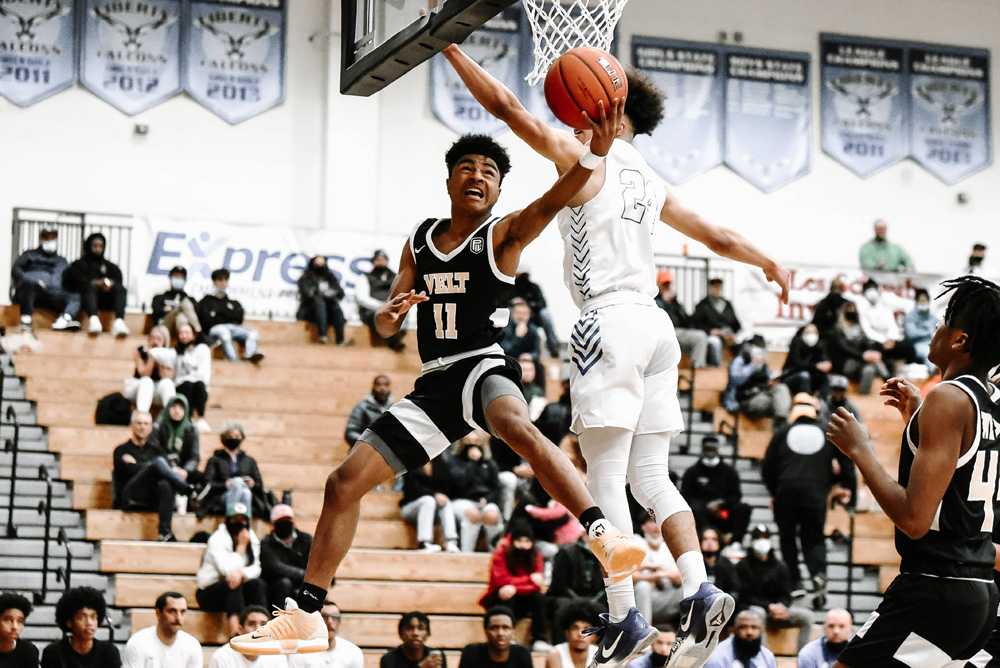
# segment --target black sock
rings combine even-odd
[[[327,589],[315,586],[305,581],[295,598],[300,609],[308,613],[319,611],[324,604],[326,597]]]
[[[598,506],[592,506],[581,513],[579,520],[585,531],[589,533],[590,526],[597,521],[605,518],[604,514]]]

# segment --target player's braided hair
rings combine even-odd
[[[1000,364],[1000,286],[993,282],[977,276],[967,275],[942,282],[944,290],[938,295],[938,299],[952,291],[944,317],[945,326],[962,330],[968,334],[967,349],[972,357],[975,367],[982,369],[990,369]]]
[[[511,167],[510,159],[506,149],[489,136],[480,134],[467,134],[460,137],[447,151],[445,158],[449,176],[462,157],[470,155],[481,155],[491,159],[495,162],[500,173],[501,183]]]
[[[665,96],[647,76],[634,69],[629,69],[626,73],[628,84],[628,94],[626,99],[624,111],[632,123],[634,135],[651,134],[660,123],[664,115],[664,104]]]

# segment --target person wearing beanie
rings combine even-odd
[[[491,557],[489,583],[479,602],[485,610],[500,605],[510,608],[514,613],[515,621],[528,616],[532,617],[532,639],[544,642],[545,637],[544,600],[541,592],[544,581],[542,556],[535,543],[534,533],[527,522],[515,521],[508,532],[499,542]]]
[[[295,524],[294,512],[291,506],[284,504],[278,504],[273,507],[270,514],[271,532],[261,540],[261,554],[262,577],[267,584],[270,600],[272,604],[280,608],[284,607],[285,598],[291,595],[302,584],[313,536],[298,529]]]

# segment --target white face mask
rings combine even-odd
[[[44,252],[49,253],[55,253],[57,249],[57,240],[47,240],[41,242],[41,247]]]
[[[751,541],[751,549],[757,556],[762,557],[766,555],[771,550],[771,541],[767,538],[759,538]]]
[[[711,457],[705,457],[701,460],[704,465],[711,468],[718,466],[721,460],[718,455]]]
[[[186,283],[186,279],[179,277],[171,277],[170,280],[170,284],[173,289],[178,291],[183,289]]]
[[[803,334],[802,339],[803,343],[809,347],[814,347],[818,343],[819,339],[818,334],[812,333]]]
[[[872,304],[877,303],[879,296],[879,291],[874,288],[870,288],[864,291],[864,295],[868,302]]]
[[[918,303],[916,306],[917,311],[923,313],[927,313],[930,309],[930,305],[928,304],[924,304]]]

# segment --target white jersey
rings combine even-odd
[[[582,308],[587,301],[612,292],[623,291],[648,295],[651,301],[656,292],[652,236],[666,197],[666,187],[634,146],[624,140],[615,140],[606,159],[605,182],[596,196],[580,207],[562,209],[558,215],[559,229],[564,241],[564,278],[577,306]]]

